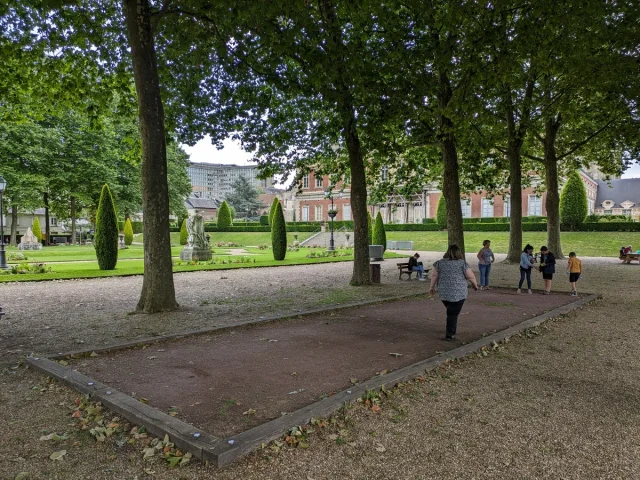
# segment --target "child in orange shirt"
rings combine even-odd
[[[581,278],[582,270],[582,265],[580,260],[576,256],[576,252],[570,252],[569,257],[568,264],[567,273],[569,273],[569,279],[572,289],[571,296],[577,296],[576,283]]]

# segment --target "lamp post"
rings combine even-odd
[[[6,182],[4,178],[0,174],[0,269],[9,269],[6,260],[6,256],[4,238],[4,215],[2,197],[6,187]]]
[[[325,198],[329,198],[331,201],[331,207],[329,211],[328,210],[328,215],[331,221],[330,230],[330,241],[328,251],[335,251],[334,232],[334,219],[337,214],[337,210],[335,210],[334,205],[333,194],[332,196],[331,190],[325,191]],[[338,197],[342,198],[343,195],[341,191]]]

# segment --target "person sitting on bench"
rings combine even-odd
[[[424,274],[424,270],[422,262],[418,262],[420,255],[416,252],[411,258],[410,256],[408,263],[408,267],[410,271],[417,271],[418,280],[425,281]]]

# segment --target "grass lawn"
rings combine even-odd
[[[246,248],[251,255],[229,256],[227,250],[220,250],[221,256],[214,254],[214,258],[223,263],[190,265],[186,264],[180,264],[174,265],[173,272],[184,272],[206,270],[222,270],[240,268],[249,268],[334,262],[353,261],[352,250],[348,256],[312,258],[306,258],[312,252],[321,253],[324,249],[303,248],[296,252],[288,252],[284,261],[274,261],[271,249],[261,250],[254,248]],[[144,271],[143,259],[134,259],[119,262],[114,270],[106,271],[98,269],[97,261],[48,263],[47,266],[51,267],[52,271],[47,273],[35,274],[0,275],[0,282],[33,281],[120,276],[131,275],[141,275]],[[405,256],[392,253],[387,253],[384,258],[402,258]],[[342,253],[346,250],[338,250],[338,253]],[[241,262],[240,258],[249,259]]]
[[[640,232],[567,232],[561,234],[562,248],[565,255],[574,250],[578,256],[601,257],[618,257],[620,246],[633,245],[635,250],[640,248]],[[387,240],[405,240],[414,242],[414,249],[420,251],[447,251],[447,232],[407,232],[387,232]],[[481,249],[483,240],[487,239],[492,241],[491,248],[496,253],[507,253],[508,248],[509,232],[465,232],[465,247],[468,252],[476,251]],[[531,244],[537,249],[546,244],[546,232],[523,232],[523,242]]]
[[[21,252],[27,257],[26,263],[41,262],[62,262],[85,261],[96,261],[95,249],[92,245],[84,246],[67,246],[57,245],[59,246],[44,247],[39,250]],[[131,245],[129,248],[120,250],[118,254],[119,259],[144,259],[143,245]],[[172,248],[172,256],[179,256],[182,247],[176,246]],[[12,253],[19,251],[14,247],[8,247],[7,251]],[[15,261],[9,260],[8,263],[18,263]]]

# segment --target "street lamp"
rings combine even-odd
[[[331,201],[331,207],[328,212],[328,215],[331,220],[330,231],[330,241],[328,251],[335,251],[334,232],[334,219],[337,215],[337,211],[334,206],[333,196],[330,189],[325,192],[325,198],[329,198]],[[339,198],[343,198],[343,194],[341,191],[339,194]]]
[[[6,256],[4,238],[4,218],[2,198],[3,193],[6,187],[6,182],[4,178],[0,174],[0,269],[7,269],[9,268],[6,261]]]

